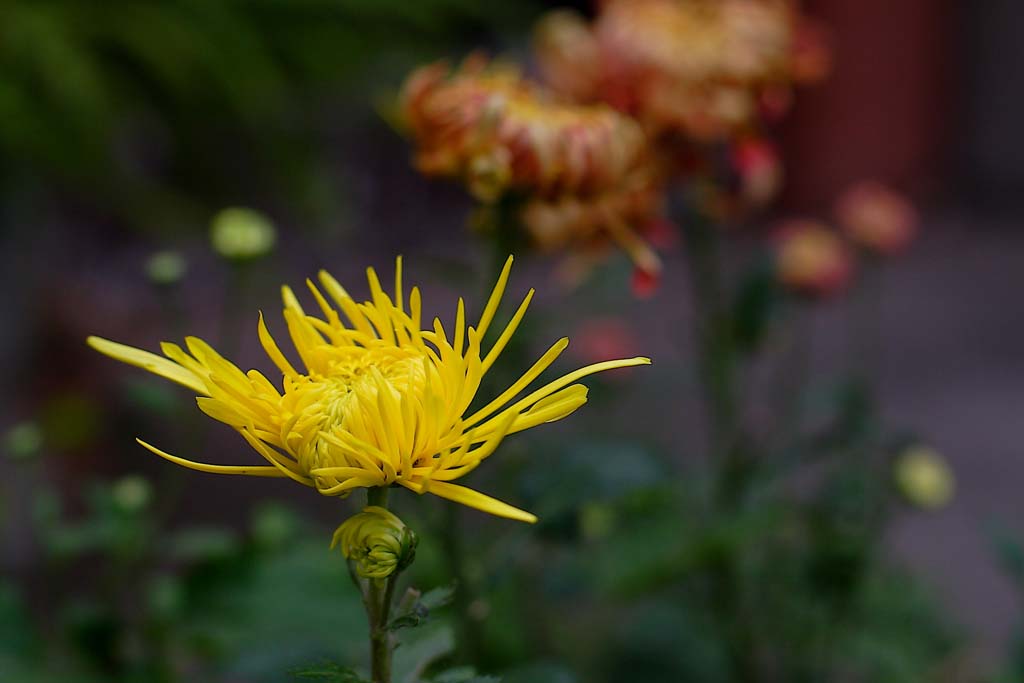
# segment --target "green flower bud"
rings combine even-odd
[[[331,547],[339,546],[344,557],[353,563],[357,574],[368,579],[384,579],[407,568],[414,559],[418,537],[399,518],[385,508],[374,506],[369,506],[343,523],[335,532]]]
[[[252,209],[235,207],[224,209],[214,216],[211,226],[211,242],[214,250],[223,257],[232,260],[248,260],[263,256],[271,251],[276,241],[276,229],[270,220],[263,214]]]
[[[165,250],[154,253],[148,260],[145,267],[148,278],[156,285],[172,285],[181,280],[187,271],[187,263],[179,252],[171,250]]]
[[[39,425],[34,422],[26,421],[13,426],[6,434],[4,439],[8,455],[15,459],[28,459],[38,454],[43,444],[43,435]]]
[[[607,504],[595,503],[584,504],[579,513],[579,525],[583,537],[588,540],[599,540],[608,537],[616,526],[616,517],[615,510]]]
[[[894,474],[897,487],[909,503],[924,509],[939,509],[948,504],[954,495],[955,479],[953,472],[945,460],[937,451],[925,446],[913,446],[897,457],[894,467]]]
[[[141,476],[129,475],[119,480],[112,486],[111,493],[113,499],[119,508],[125,512],[139,512],[149,504],[152,496],[152,490],[149,481]]]

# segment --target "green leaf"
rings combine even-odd
[[[997,527],[990,529],[989,534],[999,560],[1000,565],[1005,573],[1020,587],[1024,589],[1024,548],[1019,541],[1011,536],[1011,532],[1004,528]]]
[[[397,683],[419,683],[425,671],[434,663],[452,653],[455,647],[455,639],[450,627],[443,625],[432,626],[415,631],[414,635],[405,637],[401,647],[395,651],[393,666],[393,680]]]
[[[387,630],[392,631],[397,631],[406,628],[414,628],[419,626],[426,622],[430,614],[425,610],[415,609],[420,606],[417,604],[414,609],[399,615],[392,619],[387,625]]]
[[[294,669],[289,672],[292,678],[298,680],[313,680],[328,683],[369,683],[363,678],[350,668],[331,662],[326,662],[308,667],[301,667]]]
[[[209,526],[197,526],[179,531],[171,536],[165,550],[170,558],[182,562],[199,562],[221,560],[234,556],[240,550],[240,542],[236,535],[230,530]]]
[[[538,663],[525,665],[509,671],[503,675],[503,682],[508,683],[577,683],[577,679],[573,673],[559,665],[548,663]],[[640,680],[630,676],[629,680]]]
[[[459,668],[451,669],[438,674],[431,679],[431,683],[501,683],[501,679],[493,676],[478,675],[473,667],[460,667]]]
[[[430,613],[451,603],[454,597],[457,584],[453,583],[446,586],[435,588],[420,596],[410,590],[411,600],[405,599],[398,615],[392,618],[386,628],[391,631],[395,631],[405,628],[414,628],[423,624],[429,619]]]
[[[445,586],[435,588],[423,594],[419,601],[419,603],[429,610],[435,610],[450,604],[453,600],[457,586],[454,582]]]

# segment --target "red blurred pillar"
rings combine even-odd
[[[807,13],[830,27],[834,51],[834,69],[829,81],[797,92],[797,106],[784,126],[783,139],[789,177],[785,205],[794,210],[820,209],[849,183],[871,177],[915,193],[933,191],[941,181],[948,152],[943,143],[954,109],[951,105],[950,7],[947,0],[809,0],[804,6]]]

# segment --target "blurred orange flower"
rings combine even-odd
[[[778,278],[783,285],[799,293],[817,297],[824,297],[837,293],[846,287],[850,280],[853,268],[853,258],[848,247],[835,232],[823,224],[809,220],[796,220],[785,223],[780,229],[776,257],[776,270]]]
[[[631,258],[638,269],[655,277],[660,269],[660,260],[638,233],[660,215],[662,193],[645,134],[637,122],[603,104],[589,105],[566,104],[542,87],[524,78],[515,66],[493,63],[474,54],[453,71],[444,62],[421,67],[408,78],[402,93],[402,111],[416,145],[416,165],[425,175],[451,177],[461,180],[476,199],[489,204],[509,195],[519,197],[518,217],[536,245],[545,250],[566,249],[594,254],[600,246],[617,243]]]
[[[662,191],[650,175],[639,172],[623,181],[623,185],[600,195],[589,197],[566,195],[551,199],[539,197],[527,201],[522,208],[521,216],[522,224],[540,250],[551,251],[567,248],[578,254],[585,253],[597,257],[610,243],[618,246],[630,257],[637,269],[656,280],[661,270],[660,258],[644,238],[648,226],[657,225],[662,209]],[[587,269],[581,267],[578,274],[583,277]]]
[[[511,189],[551,197],[565,194],[589,195],[615,187],[643,161],[647,149],[643,132],[635,122],[604,105],[583,106],[558,103],[550,93],[524,78],[515,66],[490,63],[487,59],[475,54],[454,71],[442,62],[420,68],[411,75],[402,90],[402,112],[417,146],[416,165],[425,174],[461,178],[477,199],[492,202]]]
[[[778,150],[771,142],[761,138],[749,137],[739,141],[732,147],[732,160],[740,182],[740,195],[746,201],[754,205],[764,205],[774,199],[781,190],[784,178],[782,163]]]
[[[592,26],[576,14],[560,10],[547,16],[538,25],[535,42],[538,61],[547,83],[564,95],[580,101],[604,101],[639,118],[652,133],[676,131],[701,140],[718,140],[751,123],[767,102],[776,109],[786,103],[785,92],[793,83],[822,78],[830,67],[824,32],[799,14],[792,0],[606,0]]]
[[[905,249],[917,233],[919,220],[916,209],[905,197],[876,182],[868,181],[854,186],[846,191],[837,202],[836,212],[840,225],[851,241],[868,251],[884,255],[892,255]]]

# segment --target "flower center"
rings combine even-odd
[[[312,398],[302,411],[317,424],[317,436],[307,442],[298,454],[300,462],[307,471],[320,467],[354,464],[338,461],[337,449],[319,434],[345,430],[353,418],[364,424],[380,424],[380,417],[364,413],[378,411],[377,394],[383,390],[389,391],[397,404],[405,394],[421,394],[425,386],[425,377],[421,354],[412,350],[398,347],[374,348],[355,347],[341,348],[334,347],[330,358],[318,368],[319,372],[310,372],[308,390]]]

